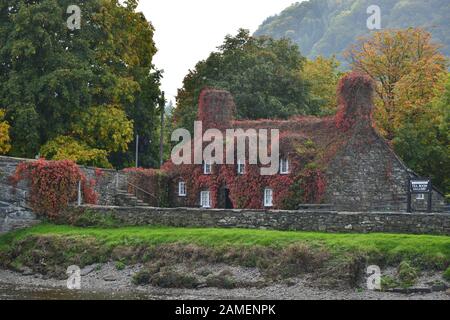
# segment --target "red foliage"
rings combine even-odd
[[[338,85],[338,94],[339,108],[335,118],[336,126],[343,131],[349,130],[355,123],[372,124],[372,116],[373,108],[372,101],[374,86],[372,79],[369,76],[361,74],[357,72],[351,72],[341,79]]]
[[[176,166],[169,162],[162,167],[176,180],[182,179],[187,184],[187,205],[198,206],[200,190],[208,189],[211,193],[213,207],[218,207],[221,188],[225,187],[230,190],[229,197],[235,208],[250,208],[259,209],[263,208],[263,190],[268,187],[272,188],[274,209],[292,208],[301,203],[321,203],[326,189],[326,178],[324,172],[328,165],[351,137],[355,130],[365,130],[372,126],[373,96],[373,82],[369,77],[353,72],[342,78],[339,84],[338,93],[340,106],[336,116],[324,117],[300,116],[285,120],[262,119],[258,120],[233,120],[235,106],[229,93],[219,90],[205,89],[200,93],[198,119],[203,121],[203,129],[216,128],[223,132],[225,128],[256,129],[278,129],[280,133],[280,153],[289,159],[290,174],[286,175],[260,176],[260,166],[246,164],[244,175],[238,175],[235,165],[213,165],[213,174],[203,175],[202,165],[186,165]]]
[[[342,105],[338,110],[335,116],[336,126],[343,131],[346,131],[350,129],[352,125],[350,118],[346,117],[346,109],[345,105]]]
[[[234,116],[236,109],[233,98],[228,91],[205,88],[200,92],[199,101],[198,118],[202,123],[204,129],[213,128],[227,128]]]
[[[325,191],[325,177],[318,168],[311,172],[304,171],[308,164],[317,162],[315,168],[324,167],[323,162],[332,158],[331,150],[334,154],[345,138],[342,134],[337,132],[333,118],[297,117],[289,120],[230,121],[227,128],[252,129],[280,129],[280,154],[289,159],[290,174],[277,174],[270,176],[261,176],[260,171],[261,165],[250,165],[247,161],[244,175],[238,174],[236,165],[212,165],[212,174],[204,175],[202,165],[183,165],[177,166],[170,162],[165,163],[162,169],[170,174],[172,181],[177,182],[181,180],[186,183],[187,196],[180,199],[181,205],[194,206],[200,206],[200,191],[209,190],[211,197],[211,207],[216,208],[223,204],[223,198],[222,188],[229,188],[229,198],[235,208],[264,209],[263,199],[264,189],[270,187],[273,191],[273,209],[291,209],[302,203],[316,203],[321,202]],[[210,101],[200,96],[199,119],[209,121],[205,128],[215,127],[220,129],[224,135],[224,121],[217,127],[213,115],[206,115],[213,110],[218,111],[214,105],[211,109],[209,103],[224,104]],[[295,187],[302,188],[302,192],[296,192]],[[205,90],[202,95],[211,92]],[[247,150],[246,154],[247,160],[249,155]],[[228,115],[224,118],[228,119]]]
[[[104,174],[103,170],[99,168],[95,168],[95,176],[98,178],[100,178],[104,176]]]
[[[318,169],[306,169],[300,173],[300,179],[301,177],[302,190],[304,191],[303,198],[305,203],[320,203],[325,193],[326,187],[326,179],[323,173]]]
[[[324,195],[326,186],[325,177],[320,169],[307,169],[303,167],[311,161],[312,154],[302,155],[291,153],[289,157],[290,174],[283,175],[279,174],[264,177],[260,173],[260,165],[251,165],[246,163],[244,175],[238,175],[236,165],[212,165],[212,174],[204,175],[202,165],[186,165],[176,166],[169,162],[165,164],[164,169],[171,173],[172,180],[177,181],[181,180],[186,182],[187,192],[187,206],[198,206],[200,191],[208,189],[211,193],[211,204],[213,208],[217,208],[221,205],[219,200],[221,188],[225,187],[229,189],[229,196],[234,208],[264,209],[263,194],[265,188],[271,188],[273,192],[273,209],[291,209],[301,203],[320,203]],[[297,183],[304,192],[298,198],[292,187]]]
[[[85,175],[75,163],[69,160],[57,161],[47,161],[43,158],[36,161],[23,162],[18,165],[14,174],[10,179],[13,186],[17,186],[20,181],[25,180],[29,183],[31,190],[29,201],[34,212],[50,218],[56,218],[61,211],[77,198],[78,182],[81,181],[84,202],[94,204],[97,202],[97,195],[93,188],[96,182],[92,179],[88,181]]]

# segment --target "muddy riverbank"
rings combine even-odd
[[[107,300],[111,299],[158,300],[186,299],[191,300],[220,299],[224,300],[229,299],[247,300],[254,299],[338,300],[450,300],[450,296],[445,291],[439,292],[407,294],[387,292],[378,292],[364,289],[363,283],[357,288],[324,289],[314,286],[308,277],[298,277],[283,281],[262,286],[250,286],[243,288],[223,289],[211,287],[200,287],[193,289],[160,288],[149,285],[138,286],[133,284],[132,279],[133,275],[141,269],[140,265],[126,267],[119,271],[114,264],[94,265],[82,269],[81,290],[67,290],[66,280],[58,280],[46,278],[38,274],[31,274],[27,275],[6,270],[0,270],[0,299],[11,299],[52,300],[65,299],[90,300],[94,299]],[[227,267],[228,273],[238,280],[258,280],[259,272],[253,268],[233,268]],[[216,265],[203,266],[203,270],[214,272],[224,266]],[[433,280],[439,275],[426,274],[422,277],[421,282]]]

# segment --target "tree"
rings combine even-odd
[[[160,72],[153,67],[152,60],[156,50],[153,40],[153,27],[142,14],[136,12],[137,0],[131,0],[122,5],[116,0],[88,0],[79,3],[82,13],[81,30],[68,30],[66,8],[73,3],[69,0],[40,0],[36,1],[14,0],[4,0],[0,4],[0,104],[6,108],[6,118],[11,126],[12,156],[34,157],[47,142],[61,142],[60,136],[72,137],[80,143],[94,149],[108,148],[110,161],[119,168],[129,164],[127,147],[133,138],[129,131],[131,121],[135,120],[136,129],[142,137],[155,135],[158,122],[154,122],[159,94]],[[104,115],[108,113],[123,122],[124,129],[112,121],[102,121],[102,129],[110,134],[96,137],[80,136],[79,132],[88,132],[89,128],[81,129],[80,117],[93,110],[97,106],[104,106],[103,112],[95,115]],[[144,152],[157,154],[157,146],[153,152],[148,145]],[[111,147],[111,142],[120,144],[116,147]],[[119,117],[119,110],[124,112]]]
[[[336,90],[339,79],[344,75],[339,70],[339,63],[334,56],[328,59],[320,56],[313,60],[307,60],[305,64],[303,73],[306,80],[310,81],[312,99],[315,100],[319,108],[321,115],[327,115],[335,113],[337,106],[337,101]]]
[[[351,60],[354,68],[371,76],[377,83],[376,90],[377,94],[375,119],[378,128],[385,137],[391,141],[396,151],[409,167],[421,175],[431,177],[435,185],[448,192],[449,159],[448,154],[449,139],[448,132],[450,89],[447,71],[447,60],[439,51],[439,46],[431,42],[431,35],[423,30],[410,28],[403,30],[388,30],[374,33],[372,37],[362,39],[360,43],[348,50],[347,55]]]
[[[157,70],[153,64],[153,57],[157,51],[153,38],[154,30],[152,24],[147,21],[142,13],[135,13],[139,1],[133,0],[126,1],[126,7],[120,6],[118,0],[104,2],[105,9],[95,16],[107,39],[97,52],[97,60],[101,61],[103,69],[107,70],[106,75],[102,78],[102,82],[108,82],[111,76],[121,76],[113,87],[107,87],[106,95],[110,97],[110,100],[99,102],[103,104],[121,104],[129,119],[133,121],[134,127],[134,136],[139,135],[139,166],[150,167],[159,166],[159,149],[157,144],[152,142],[157,141],[160,122],[160,111],[159,104],[161,96],[160,87],[161,71]],[[111,154],[110,159],[115,166],[120,168],[134,166],[135,151],[134,146],[134,139],[128,143],[128,152],[115,152]]]
[[[294,114],[318,114],[317,106],[311,103],[309,84],[302,78],[302,69],[306,59],[299,52],[298,47],[287,40],[274,40],[266,37],[258,38],[250,36],[248,30],[240,29],[236,36],[227,35],[222,45],[205,60],[197,63],[195,69],[190,71],[183,81],[183,87],[178,91],[176,108],[173,116],[177,126],[192,129],[196,116],[199,93],[203,87],[213,87],[227,90],[231,92],[238,106],[237,117],[243,119],[272,118],[285,118]]]
[[[87,111],[81,114],[78,121],[74,124],[73,129],[74,134],[82,141],[93,147],[97,147],[106,151],[108,154],[112,152],[125,151],[128,149],[128,145],[133,139],[133,125],[132,121],[128,120],[125,112],[116,106],[103,105],[89,108]]]
[[[108,153],[104,150],[89,147],[88,145],[69,136],[59,136],[42,146],[41,151],[41,156],[47,159],[58,160],[71,160],[82,165],[93,166],[103,168],[112,168],[107,158]]]
[[[6,121],[2,121],[5,113],[4,110],[0,109],[0,154],[5,154],[9,151],[11,147],[10,142],[9,131],[10,127],[8,123]]]
[[[376,90],[377,94],[377,111],[375,115],[378,127],[387,139],[392,140],[395,136],[397,131],[407,120],[411,120],[411,114],[420,114],[425,106],[435,97],[435,86],[439,84],[443,74],[446,72],[447,64],[446,58],[439,51],[439,46],[431,42],[431,34],[421,29],[410,28],[403,30],[387,30],[373,33],[371,37],[361,39],[359,43],[349,49],[346,53],[347,58],[351,61],[353,68],[367,74],[375,80],[377,84]]]
[[[407,119],[404,124],[398,131],[396,136],[393,141],[395,150],[407,164],[411,168],[419,174],[425,176],[430,176],[436,186],[440,188],[443,192],[450,193],[450,130],[449,126],[450,120],[450,74],[446,76],[445,90],[438,95],[420,114],[414,115],[414,119]]]
[[[6,117],[11,125],[12,155],[19,156],[34,157],[42,144],[67,130],[67,124],[72,122],[77,112],[82,110],[85,105],[90,103],[89,84],[93,74],[86,57],[88,44],[79,40],[84,33],[72,33],[65,24],[63,19],[69,1],[44,0],[35,2],[6,0],[0,4],[0,37],[2,44],[0,51],[0,60],[2,64],[0,71],[0,102],[7,110]],[[83,7],[86,11],[85,19],[89,22],[91,12],[96,5],[95,1],[89,1]]]
[[[173,114],[175,109],[172,100],[170,100],[165,106],[165,116],[163,132],[163,146],[171,146],[172,143],[171,138],[172,133],[175,129],[174,127]],[[163,161],[170,159],[172,151],[170,147],[164,147],[163,152]]]

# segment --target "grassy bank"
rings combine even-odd
[[[184,244],[192,244],[209,247],[218,247],[241,246],[284,247],[291,244],[302,243],[314,247],[323,247],[335,253],[348,252],[358,252],[376,255],[382,255],[386,258],[400,256],[406,258],[419,258],[432,264],[439,264],[443,262],[450,262],[450,237],[444,236],[416,235],[390,234],[338,234],[307,232],[237,229],[199,228],[149,227],[98,228],[79,228],[71,226],[66,226],[47,224],[42,224],[35,227],[0,236],[0,251],[6,248],[14,242],[32,236],[54,236],[75,239],[93,239],[107,246],[133,245],[146,245],[151,246],[175,243]]]
[[[353,281],[368,263],[374,263],[383,266],[396,266],[403,261],[407,261],[419,269],[445,270],[450,264],[450,237],[442,236],[383,234],[334,234],[307,232],[291,232],[260,230],[236,229],[152,227],[92,228],[82,228],[62,225],[42,224],[31,228],[0,236],[0,264],[5,268],[19,269],[25,265],[35,271],[52,275],[64,275],[65,267],[74,264],[82,266],[94,263],[110,261],[119,261],[126,264],[137,263],[149,263],[163,265],[178,263],[196,263],[201,261],[255,267],[272,277],[289,277],[302,273],[335,274],[346,281]]]

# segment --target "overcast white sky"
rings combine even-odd
[[[151,21],[156,30],[154,39],[159,50],[154,60],[156,67],[164,70],[164,78],[162,82],[162,88],[166,93],[166,98],[174,100],[173,96],[177,94],[177,88],[181,87],[183,79],[189,69],[193,69],[197,62],[207,58],[210,52],[220,45],[227,34],[235,34],[240,27],[248,29],[253,33],[265,18],[278,13],[291,4],[303,0],[141,0],[138,10],[144,12],[147,20]]]

